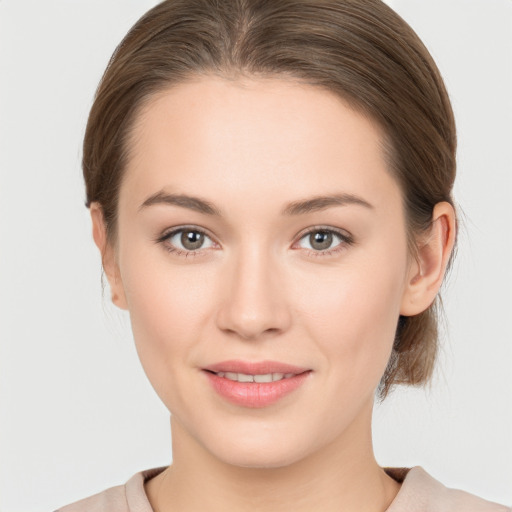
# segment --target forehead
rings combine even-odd
[[[135,121],[130,142],[130,155],[122,187],[141,198],[168,187],[190,189],[197,188],[213,194],[251,196],[265,194],[266,200],[288,194],[290,198],[325,194],[335,186],[342,193],[386,192],[390,187],[399,190],[388,170],[382,146],[383,135],[379,125],[354,110],[338,96],[321,88],[281,79],[258,79],[228,80],[212,77],[204,77],[197,80],[186,82],[156,94],[143,108]]]

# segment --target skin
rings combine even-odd
[[[453,243],[455,219],[452,207],[446,203],[435,205],[432,230],[418,241],[418,257],[409,255],[401,193],[385,162],[380,127],[325,90],[280,79],[249,79],[234,81],[205,76],[160,93],[149,102],[134,124],[130,157],[120,191],[117,239],[112,244],[107,241],[100,205],[92,204],[93,235],[101,252],[114,303],[129,310],[138,354],[149,380],[171,414],[173,465],[145,484],[148,497],[156,511],[298,511],[384,511],[397,494],[400,485],[385,474],[374,459],[371,435],[371,419],[375,390],[386,368],[399,315],[416,315],[431,305],[441,284]],[[214,392],[200,368],[229,359],[256,361],[271,359],[314,370],[302,387],[269,407],[254,409],[231,404]],[[336,193],[354,196],[369,204],[339,204],[293,216],[281,213],[290,203]],[[160,203],[141,206],[158,193],[195,195],[213,204],[222,216],[209,215],[182,206]],[[162,240],[171,229],[184,226],[208,232],[203,246],[193,254],[180,244],[180,235]],[[339,230],[328,250],[312,244],[307,229]],[[182,253],[169,251],[173,243]]]

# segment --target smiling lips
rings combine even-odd
[[[203,369],[215,391],[232,403],[242,406],[254,408],[261,408],[272,404],[299,387],[310,374],[312,370],[273,361],[264,361],[257,363],[253,363],[232,360],[214,364]]]

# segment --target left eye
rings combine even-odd
[[[301,247],[319,252],[329,250],[342,244],[345,242],[349,242],[348,237],[343,235],[342,234],[332,230],[322,229],[317,229],[308,233],[301,238],[299,244],[302,242],[306,244]],[[333,243],[337,241],[338,242],[333,247]]]
[[[213,246],[213,241],[203,232],[196,229],[179,229],[168,234],[165,237],[166,242],[175,249],[182,251],[193,251],[208,248]]]

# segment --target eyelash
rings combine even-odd
[[[349,246],[354,245],[354,240],[351,235],[340,230],[329,227],[321,226],[313,226],[299,236],[299,241],[309,236],[313,233],[327,233],[336,236],[340,241],[336,246],[322,251],[307,249],[306,248],[308,255],[315,257],[327,257],[345,250]]]
[[[169,253],[172,253],[178,256],[187,258],[190,257],[196,257],[202,251],[201,249],[195,250],[182,250],[168,244],[167,242],[174,236],[179,233],[188,231],[191,232],[199,233],[211,239],[208,233],[202,229],[195,226],[184,226],[164,233],[156,241],[157,243],[161,243]]]
[[[306,249],[308,254],[314,257],[325,257],[340,252],[348,246],[355,244],[353,238],[348,234],[339,230],[330,227],[318,226],[314,226],[299,236],[299,241],[312,234],[320,232],[333,234],[340,239],[340,243],[332,249],[323,250],[318,251]],[[168,244],[169,239],[179,233],[188,231],[201,234],[211,239],[208,233],[202,229],[195,226],[182,226],[182,227],[166,232],[155,241],[162,244],[169,253],[172,253],[180,257],[197,257],[204,249],[192,250],[182,250]]]

